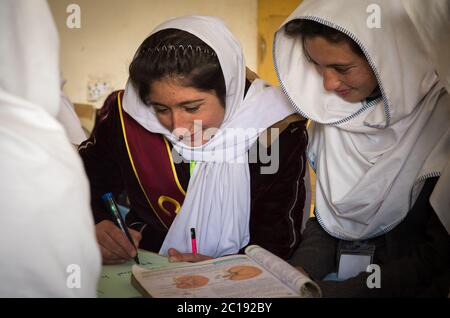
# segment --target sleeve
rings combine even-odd
[[[337,248],[338,240],[331,236],[326,232],[323,229],[316,218],[310,218],[307,222],[305,229],[302,236],[302,240],[298,248],[290,261],[291,265],[301,267],[316,281],[321,280],[326,275],[334,271],[336,267]]]
[[[419,237],[419,242],[403,255],[392,259],[380,265],[380,283],[379,288],[368,288],[368,280],[373,282],[375,272],[370,273],[362,272],[357,276],[341,282],[333,281],[322,281],[318,282],[325,297],[411,297],[415,296],[438,297],[447,297],[450,284],[450,237],[434,212],[429,202],[429,198],[434,186],[434,182],[427,182],[413,208],[408,215],[414,217],[418,215],[426,217],[424,221],[423,233],[415,233],[410,225],[404,226],[400,225],[392,230],[391,238],[385,239],[391,241],[396,240],[403,242]],[[317,257],[322,253],[316,253]],[[395,230],[399,235],[394,234]]]
[[[79,145],[86,139],[86,135],[82,127],[80,120],[77,115],[74,109],[74,106],[65,94],[61,91],[60,102],[60,108],[56,118],[63,125],[71,143],[75,145]]]
[[[380,266],[380,288],[369,288],[367,282],[374,279],[373,273],[362,272],[357,276],[341,282],[333,281],[322,281],[318,282],[325,297],[414,297],[418,296],[433,297],[445,297],[448,295],[450,283],[450,276],[449,272],[450,264],[449,260],[450,250],[450,244],[448,235],[440,222],[434,214],[427,225],[426,235],[427,241],[418,245],[414,251],[403,257],[384,265]]]
[[[124,188],[123,179],[119,164],[116,160],[118,157],[118,146],[114,143],[121,139],[115,137],[120,126],[117,108],[117,96],[118,92],[113,92],[106,100],[100,112],[101,116],[95,126],[91,137],[80,145],[78,150],[83,162],[90,184],[91,204],[94,215],[95,223],[98,223],[106,219],[111,219],[111,216],[104,206],[100,196],[107,192],[112,192],[116,198],[121,194]]]
[[[306,169],[305,152],[308,138],[304,121],[297,121],[292,123],[282,132],[277,140],[270,147],[262,149],[269,152],[270,164],[250,164],[251,174],[251,191],[252,195],[250,229],[251,235],[250,244],[258,244],[284,259],[288,259],[297,247],[300,240],[300,232],[302,223],[305,198],[304,174]],[[278,142],[278,150],[274,146]],[[260,162],[268,161],[260,158]],[[260,148],[265,147],[258,143]]]

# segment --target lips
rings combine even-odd
[[[350,93],[350,89],[347,89],[343,90],[337,90],[335,91],[338,95],[343,97],[349,94]]]

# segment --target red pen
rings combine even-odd
[[[197,253],[196,239],[195,228],[192,228],[190,229],[191,233],[191,240],[192,252],[195,256]]]

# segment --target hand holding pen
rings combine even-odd
[[[141,234],[137,231],[126,227],[125,223],[111,194],[107,192],[102,198],[111,214],[116,225],[109,220],[104,220],[96,225],[96,232],[98,241],[101,249],[103,261],[104,264],[116,264],[126,262],[130,257],[134,257],[137,264],[139,261],[137,254],[137,247],[141,238]]]

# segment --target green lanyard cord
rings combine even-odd
[[[194,160],[191,160],[190,163],[190,175],[191,177],[196,164]]]

